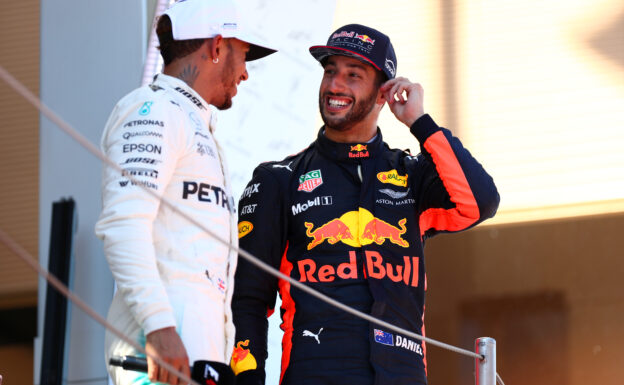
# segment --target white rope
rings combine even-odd
[[[178,210],[176,206],[163,197],[158,196],[155,192],[139,183],[136,184],[145,191],[145,192],[161,200],[161,203],[205,232],[216,240],[261,269],[275,276],[288,282],[293,286],[330,304],[346,312],[396,332],[463,355],[483,360],[485,356],[420,335],[389,323],[352,308],[333,299],[284,274],[258,259],[248,252],[232,245],[221,238],[211,230],[195,219]],[[13,88],[67,134],[104,163],[121,173],[123,170],[90,142],[58,116],[0,65],[0,76]],[[91,310],[88,315],[94,314],[102,325],[112,331],[121,338],[118,331],[95,313]],[[45,269],[38,266],[32,266],[45,277],[50,276]],[[137,182],[131,174],[125,176],[133,182]],[[71,299],[78,297],[66,295]],[[123,340],[128,342],[127,337],[124,336]],[[45,276],[40,271],[46,272]],[[155,357],[150,356],[158,361]],[[136,347],[134,343],[131,344]]]
[[[23,260],[52,286],[71,301],[93,319],[121,339],[142,353],[155,360],[158,364],[185,381],[187,381],[195,385],[201,385],[189,377],[186,376],[171,365],[150,353],[147,353],[144,348],[136,342],[129,338],[119,330],[109,323],[90,307],[81,299],[72,292],[59,280],[40,265],[34,257],[12,239],[7,233],[0,229],[0,241],[9,248],[9,249]],[[0,65],[0,74],[3,70]]]

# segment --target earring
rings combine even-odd
[[[211,61],[215,64],[217,64],[219,62],[219,58],[217,57],[218,58],[215,58]]]

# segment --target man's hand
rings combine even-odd
[[[420,84],[410,82],[407,78],[399,77],[386,82],[381,86],[381,90],[385,99],[388,103],[390,109],[397,119],[404,123],[409,127],[419,118],[424,114],[423,100],[424,90]]]
[[[188,377],[190,377],[190,370],[188,357],[184,346],[174,327],[168,327],[151,332],[146,337],[146,352],[155,356],[168,363]],[[153,359],[147,356],[148,368],[148,374],[150,381],[167,383],[175,385],[184,383],[175,375],[169,372],[164,368],[159,366]]]

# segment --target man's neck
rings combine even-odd
[[[344,131],[339,131],[325,125],[325,136],[332,141],[340,143],[365,143],[374,138],[377,133],[377,122],[368,122],[362,121],[355,125]]]

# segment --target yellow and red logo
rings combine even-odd
[[[349,155],[348,153],[349,158],[365,158],[369,157],[369,153],[367,150],[367,145],[362,144],[358,144],[356,145],[351,145]]]
[[[407,187],[407,179],[408,179],[407,175],[399,175],[396,169],[384,172],[379,172],[377,175],[378,180],[384,183],[389,183],[394,185],[403,187]]]
[[[331,220],[315,229],[313,223],[305,222],[306,235],[313,240],[308,244],[307,249],[310,250],[326,240],[331,244],[335,244],[339,241],[344,243],[350,246],[357,247],[374,243],[381,245],[387,240],[402,247],[409,247],[409,243],[401,237],[406,231],[406,217],[398,221],[398,227],[373,216],[368,210],[360,207],[357,211],[350,211],[337,218]]]
[[[238,237],[239,239],[250,233],[253,229],[253,225],[251,222],[247,221],[243,221],[238,224]]]
[[[243,346],[246,347],[249,345],[249,339],[244,341],[239,341],[233,351],[230,365],[236,376],[237,375],[244,371],[257,369],[257,363],[255,357],[251,354],[249,349],[244,349]]]

